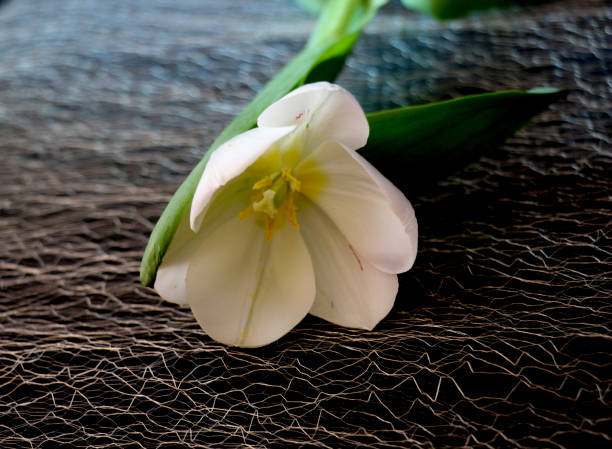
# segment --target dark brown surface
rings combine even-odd
[[[384,9],[362,37],[339,82],[354,92],[367,111],[489,90],[551,86],[570,89],[568,99],[553,106],[500,150],[426,192],[410,192],[420,223],[420,252],[414,269],[401,277],[400,293],[393,312],[372,333],[345,329],[309,317],[278,343],[256,350],[229,349],[206,338],[189,311],[161,301],[153,291],[138,285],[139,260],[153,225],[171,194],[222,128],[305,41],[313,21],[288,1],[38,1],[13,0],[0,11],[0,447],[49,447],[147,448],[154,447],[382,447],[604,447],[611,444],[611,215],[610,210],[611,10],[603,0],[570,0],[517,11],[486,14],[442,24],[395,6]]]

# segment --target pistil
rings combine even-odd
[[[254,183],[252,189],[258,193],[251,198],[249,206],[240,212],[239,217],[242,220],[255,213],[263,214],[266,218],[265,237],[267,241],[271,241],[274,231],[283,221],[278,221],[279,212],[285,214],[287,221],[291,223],[295,230],[299,230],[299,224],[297,218],[297,209],[295,205],[295,194],[301,190],[301,182],[291,174],[291,168],[284,168],[281,172],[277,172],[265,176]]]

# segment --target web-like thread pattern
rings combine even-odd
[[[421,248],[415,268],[401,277],[400,294],[393,312],[372,333],[345,329],[309,317],[279,343],[257,350],[232,350],[210,341],[195,323],[190,311],[162,302],[152,290],[138,286],[138,263],[152,226],[171,194],[221,128],[303,43],[313,22],[288,2],[277,0],[268,11],[247,0],[232,3],[188,1],[106,2],[91,1],[39,2],[21,0],[0,8],[0,343],[0,445],[4,448],[96,447],[100,448],[205,447],[461,447],[600,447],[610,443],[611,415],[610,158],[610,8],[602,1],[565,1],[520,11],[496,13],[440,24],[395,6],[378,16],[361,41],[340,80],[369,111],[479,91],[551,85],[571,89],[567,101],[556,104],[502,148],[427,192],[412,195],[420,222]]]

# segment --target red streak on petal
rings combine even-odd
[[[295,119],[298,120],[304,115],[304,112],[302,112],[298,114]]]
[[[349,248],[353,254],[359,265],[361,271],[364,271],[364,268],[359,257],[357,253],[351,244],[349,244]]]

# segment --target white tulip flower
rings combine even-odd
[[[287,333],[309,313],[342,326],[371,329],[388,314],[394,303],[398,288],[397,274],[411,269],[417,253],[417,223],[412,206],[402,193],[355,151],[366,144],[369,128],[365,114],[353,96],[338,85],[321,82],[300,87],[267,108],[258,118],[258,127],[232,138],[212,153],[195,192],[189,217],[184,217],[158,270],[155,288],[163,298],[181,304],[188,303],[200,325],[211,338],[225,344],[243,347],[257,347],[273,342]]]

